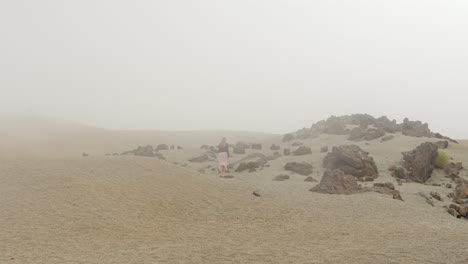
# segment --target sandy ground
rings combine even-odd
[[[369,193],[346,196],[320,194],[307,191],[317,183],[304,182],[305,176],[292,175],[290,180],[283,182],[271,181],[277,174],[284,173],[283,166],[289,160],[312,162],[315,168],[314,178],[320,181],[322,159],[325,154],[319,152],[320,146],[331,146],[350,143],[344,137],[323,135],[319,138],[303,141],[313,149],[313,154],[301,157],[282,157],[271,162],[271,167],[254,173],[233,173],[234,179],[222,179],[209,169],[205,175],[196,171],[215,162],[196,164],[188,162],[189,158],[202,153],[198,148],[163,152],[168,161],[160,161],[152,158],[98,155],[85,158],[27,157],[1,158],[0,166],[0,263],[360,263],[468,263],[468,221],[453,218],[441,207],[449,203],[448,198],[430,207],[417,192],[438,191],[444,198],[451,190],[443,187],[408,184],[398,186],[405,201],[399,201],[383,194]],[[382,143],[377,140],[367,145],[363,142],[357,143],[374,157],[380,170],[379,182],[394,181],[385,169],[402,158],[400,153],[430,139],[415,139],[399,135],[394,140]],[[455,160],[468,164],[468,141],[458,145],[451,145],[447,151]],[[282,144],[278,137],[263,140],[265,154],[271,154],[269,147],[273,142],[287,148],[292,143]],[[434,175],[434,182],[445,183],[449,182],[438,170]],[[252,191],[258,191],[262,197],[253,196]],[[231,161],[244,157],[236,154]],[[466,171],[461,176],[468,179]]]

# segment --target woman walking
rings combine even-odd
[[[228,171],[228,159],[230,155],[229,150],[229,146],[225,137],[223,137],[218,147],[217,159],[218,161],[218,170],[220,174],[220,177],[224,177],[226,172]]]

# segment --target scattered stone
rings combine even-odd
[[[435,192],[431,192],[430,195],[435,199],[439,201],[443,201],[442,198],[439,193]]]
[[[317,182],[317,180],[310,176],[308,177],[303,181],[308,182]]]
[[[329,147],[328,146],[324,146],[323,148],[322,146],[320,152],[323,153],[327,153],[329,151]]]
[[[376,179],[378,176],[378,171],[375,163],[373,159],[368,152],[363,151],[362,149],[355,145],[344,145],[346,146],[333,147],[332,152],[327,154],[323,161],[323,166],[328,169],[333,170],[338,169],[342,171],[346,174],[351,175],[359,179],[363,180]]]
[[[293,152],[294,157],[295,156],[299,156],[312,154],[311,148],[309,147],[303,146],[301,146]]]
[[[87,153],[82,153],[82,157],[88,157],[90,155]]]
[[[288,133],[290,134],[285,134],[282,140],[284,142],[286,142],[294,140],[295,138],[294,134]]]
[[[414,182],[423,183],[427,181],[431,176],[434,169],[433,160],[437,157],[438,153],[438,148],[435,144],[428,142],[422,144],[415,149],[411,151],[402,153],[403,157],[403,167],[409,172],[407,176],[410,180]]]
[[[254,191],[253,194],[253,195],[257,197],[261,197],[260,193],[258,191]]]
[[[387,188],[391,190],[395,190],[395,185],[394,187],[393,183],[389,182],[385,182],[387,183],[376,183],[375,182],[374,187],[378,187]]]
[[[433,135],[429,128],[427,123],[423,123],[419,121],[411,121],[407,118],[406,117],[401,125],[401,128],[403,135],[414,137],[432,137]]]
[[[295,142],[291,145],[293,146],[300,147],[298,146],[302,146],[305,145],[301,142]]]
[[[285,148],[283,151],[283,155],[288,156],[292,153],[291,152],[289,148]]]
[[[433,207],[435,207],[434,203],[432,199],[432,197],[428,197],[428,196],[421,192],[418,193],[418,194],[425,199],[426,203],[427,203]]]
[[[310,191],[321,193],[334,194],[343,194],[347,195],[352,194],[359,193],[363,192],[362,188],[358,185],[356,178],[354,176],[345,174],[342,170],[326,170],[319,184],[312,188]]]
[[[389,169],[389,172],[390,170],[392,176],[398,180],[396,181],[402,182],[400,183],[406,182],[409,178],[408,174],[404,168],[402,167],[391,166]]]
[[[393,139],[394,139],[395,136],[393,135],[386,135],[388,136],[384,136],[381,140],[381,142],[384,142],[389,141]]]
[[[177,146],[178,151],[179,150],[183,150],[183,147],[179,146]]]
[[[281,147],[277,145],[273,144],[272,145],[270,148],[271,150],[276,151],[281,149]]]
[[[446,188],[451,189],[452,187],[453,186],[449,183],[447,183],[446,186]]]
[[[312,165],[305,162],[300,163],[296,162],[288,162],[285,166],[284,168],[285,170],[294,172],[304,176],[307,176],[313,173],[313,167]]]
[[[288,175],[279,175],[275,177],[274,180],[275,181],[284,181],[290,179],[290,176]]]
[[[393,199],[400,200],[400,201],[404,201],[400,193],[401,192],[395,192],[393,195]]]
[[[460,162],[456,163],[452,162],[449,162],[444,169],[444,171],[446,175],[447,178],[453,178],[451,179],[458,178],[460,173],[460,172],[463,168],[463,164]]]
[[[454,196],[452,201],[458,204],[464,204],[464,199],[467,199],[468,197],[468,181],[462,180],[464,179],[460,179],[457,181],[457,185],[455,188]]]
[[[449,208],[448,211],[448,213],[457,218],[461,218],[461,216],[455,209],[451,208]]]

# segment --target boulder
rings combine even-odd
[[[284,148],[283,153],[283,155],[288,156],[292,153],[291,152],[289,148]]]
[[[281,149],[281,147],[277,145],[273,144],[272,145],[270,148],[270,150],[276,151]]]
[[[295,156],[299,156],[312,154],[311,148],[309,147],[303,146],[301,146],[293,152],[294,157]]]
[[[279,158],[281,157],[281,154],[280,154],[276,152],[273,155],[261,157],[255,162],[261,166],[266,166],[268,162]]]
[[[88,157],[90,155],[87,153],[82,153],[82,157]]]
[[[422,144],[415,149],[411,151],[402,153],[403,157],[403,167],[409,172],[407,176],[410,180],[414,182],[423,183],[427,181],[431,176],[434,169],[433,160],[437,157],[438,153],[438,148],[435,144],[428,142]]]
[[[384,183],[376,183],[375,182],[374,187],[386,188],[391,190],[395,190],[395,186],[392,184],[394,183],[388,182]]]
[[[343,145],[345,146],[333,147],[332,152],[327,154],[323,161],[323,167],[332,170],[338,169],[342,171],[346,174],[351,175],[359,179],[376,179],[378,176],[378,171],[375,163],[373,159],[369,154],[370,153],[364,151],[355,145]]]
[[[463,164],[460,162],[456,163],[452,162],[449,162],[444,169],[444,171],[446,175],[447,178],[458,178],[461,170],[463,169]]]
[[[275,181],[284,181],[290,179],[290,176],[288,175],[279,175],[275,177],[274,180]]]
[[[410,181],[410,179],[407,172],[403,167],[391,166],[389,169],[389,170],[394,178],[398,180],[404,180],[404,182]]]
[[[169,146],[166,144],[161,144],[157,146],[156,151],[167,150],[169,150]]]
[[[308,177],[303,181],[308,182],[316,182],[318,181],[314,179],[314,178],[310,176]]]
[[[342,170],[327,170],[324,174],[319,184],[309,190],[313,192],[332,194],[343,194],[348,195],[363,192],[362,188],[358,185],[356,178],[354,176],[345,174]]]
[[[329,147],[327,146],[323,146],[325,147],[321,147],[320,152],[323,153],[327,153],[329,151]]]
[[[284,169],[287,171],[289,171],[297,173],[301,175],[307,176],[313,173],[313,167],[312,165],[305,162],[300,163],[296,162],[289,162],[285,165]]]

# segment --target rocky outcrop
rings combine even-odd
[[[342,171],[346,174],[351,175],[362,181],[366,181],[369,179],[376,179],[378,176],[378,170],[375,163],[373,158],[368,154],[370,153],[364,151],[355,145],[344,145],[346,146],[333,147],[332,152],[327,154],[323,161],[323,166],[328,169],[333,170],[338,169]]]
[[[432,137],[433,135],[429,128],[428,124],[427,123],[423,123],[420,121],[411,121],[407,118],[406,117],[401,125],[401,128],[403,135],[414,137]]]
[[[428,142],[422,144],[415,149],[411,151],[402,153],[403,157],[403,166],[408,172],[408,179],[414,182],[423,183],[427,181],[431,176],[434,169],[433,160],[437,157],[438,153],[438,148],[435,144]]]
[[[313,167],[312,165],[305,162],[300,163],[296,162],[289,162],[285,165],[284,169],[287,171],[289,171],[300,174],[301,175],[307,176],[313,173]]]
[[[444,171],[446,175],[446,177],[451,178],[458,178],[460,173],[463,168],[463,164],[460,162],[456,163],[452,162],[449,162],[444,169]]]
[[[324,174],[319,184],[309,190],[313,192],[332,194],[343,194],[348,195],[363,192],[363,189],[359,186],[355,177],[354,176],[345,174],[342,170],[327,170]]]
[[[293,152],[293,155],[296,156],[300,156],[312,154],[311,148],[309,147],[303,146],[301,146]]]

